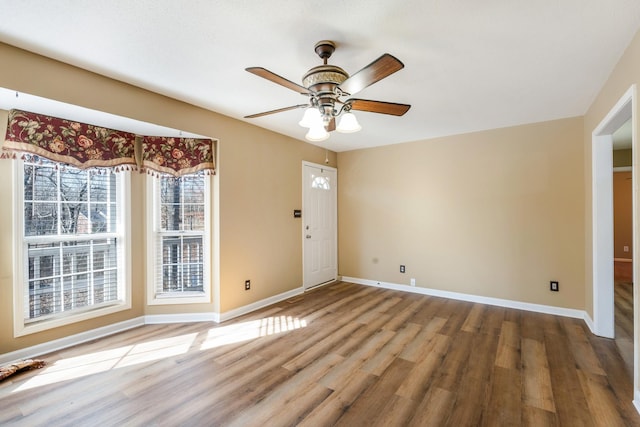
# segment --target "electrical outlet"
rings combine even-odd
[[[551,281],[550,284],[550,291],[557,292],[559,291],[559,282],[557,281]]]
[[[405,273],[405,265],[400,265],[400,273]]]
[[[410,285],[412,286],[416,286],[416,280],[415,278],[411,278],[410,281]]]
[[[625,246],[627,245],[623,246],[623,251],[625,252],[629,252],[629,246]]]
[[[246,280],[245,283],[245,290],[250,290],[251,286],[251,284],[250,280]]]

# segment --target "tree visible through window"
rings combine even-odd
[[[23,240],[28,260],[28,284],[24,287],[25,299],[25,320],[34,320],[120,300],[118,281],[118,262],[119,240],[117,200],[117,176],[109,171],[85,171],[38,158],[38,161],[24,161],[23,166],[23,217],[24,229]]]
[[[205,188],[205,174],[200,172],[177,178],[168,176],[156,178],[157,199],[156,210],[157,208],[156,249],[158,260],[159,274],[156,278],[156,292],[160,294],[165,293],[204,293],[205,280],[204,275],[206,217]]]

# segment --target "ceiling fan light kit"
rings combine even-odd
[[[356,115],[349,111],[341,115],[340,121],[336,129],[338,132],[345,133],[353,133],[363,129],[357,120]]]
[[[301,120],[298,124],[302,127],[311,128],[315,124],[322,123],[322,117],[319,110],[315,108],[307,108]]]
[[[344,100],[340,99],[354,94],[405,67],[398,59],[389,54],[384,54],[373,62],[351,76],[340,67],[327,64],[328,59],[336,49],[335,42],[324,40],[316,43],[314,50],[323,61],[323,64],[312,68],[302,78],[303,86],[297,84],[261,67],[248,67],[246,71],[309,97],[308,103],[287,107],[247,116],[244,118],[254,118],[305,107],[305,112],[299,123],[300,126],[310,128],[305,137],[309,141],[316,142],[326,140],[334,129],[345,134],[360,131],[361,127],[352,111],[357,110],[391,115],[402,116],[410,109],[411,105],[351,98]],[[336,118],[340,118],[340,122],[336,128]]]
[[[309,128],[309,130],[305,136],[306,139],[313,142],[319,142],[328,139],[330,135],[322,124],[319,126],[314,126]]]

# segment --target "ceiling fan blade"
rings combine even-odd
[[[410,109],[411,105],[378,101],[359,99],[348,99],[344,104],[350,104],[352,110],[354,110],[370,112],[386,114],[398,116],[402,116]]]
[[[339,86],[342,91],[350,94],[354,94],[384,78],[398,71],[404,67],[404,64],[392,55],[386,53],[373,62],[351,76],[341,84]]]
[[[331,132],[335,130],[336,128],[336,121],[335,117],[332,117],[328,124],[325,127],[325,128],[327,132]]]
[[[260,67],[250,67],[245,70],[258,76],[266,79],[275,83],[302,94],[313,94],[308,89],[274,73],[264,68]]]
[[[278,113],[295,109],[304,108],[306,108],[310,105],[306,104],[302,104],[298,105],[292,106],[264,112],[246,116],[243,117],[246,118],[254,118],[261,117],[267,115]]]

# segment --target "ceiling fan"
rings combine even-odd
[[[361,129],[352,110],[402,116],[410,109],[411,105],[354,98],[348,97],[402,69],[405,65],[392,55],[385,53],[373,62],[351,76],[341,68],[327,63],[328,59],[336,49],[335,42],[324,40],[316,43],[314,49],[324,64],[311,68],[303,77],[301,86],[262,67],[248,67],[246,71],[285,87],[308,97],[308,103],[296,105],[246,116],[244,118],[254,118],[295,109],[307,109],[299,125],[309,128],[306,138],[312,141],[321,141],[329,138],[329,132],[336,130],[347,133],[355,132]],[[341,120],[336,127],[336,120],[339,116]]]

